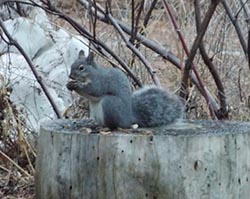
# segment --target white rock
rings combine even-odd
[[[47,18],[42,11],[40,14],[35,11],[33,13],[33,19],[24,18],[20,17],[13,20],[8,20],[3,22],[10,33],[18,42],[23,48],[27,55],[31,58],[36,69],[46,85],[59,110],[63,112],[65,109],[72,101],[70,92],[67,90],[66,85],[71,64],[75,61],[78,56],[78,52],[82,49],[87,53],[88,50],[86,41],[80,37],[71,35],[65,31],[61,29],[57,31],[51,27]],[[55,119],[56,116],[49,102],[22,55],[13,47],[10,48],[10,53],[6,53],[8,49],[6,44],[1,41],[0,48],[0,53],[4,54],[0,58],[0,73],[3,74],[9,86],[11,86],[13,90],[11,94],[11,99],[18,108],[23,110],[29,126],[34,130],[38,130],[41,122],[51,119]]]

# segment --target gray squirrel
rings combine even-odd
[[[93,53],[91,52],[85,58],[84,51],[80,50],[78,59],[72,64],[70,74],[69,76],[70,80],[67,84],[67,88],[76,92],[80,95],[87,98],[89,101],[89,107],[90,117],[95,119],[98,124],[113,129],[120,127],[123,128],[128,128],[135,124],[136,124],[140,127],[153,127],[170,124],[175,122],[182,118],[184,107],[180,99],[175,95],[156,86],[145,86],[132,93],[130,83],[127,77],[121,70],[114,68],[106,68],[95,62]]]

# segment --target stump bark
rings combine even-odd
[[[111,132],[93,132],[87,120],[58,120],[42,125],[38,142],[38,149],[36,165],[36,190],[38,199],[81,199],[166,199],[188,199],[201,198],[222,199],[249,198],[250,188],[250,123],[230,122],[200,121],[172,125],[158,128],[130,130],[119,130]]]

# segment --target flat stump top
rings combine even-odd
[[[230,134],[239,134],[250,133],[250,122],[226,121],[199,120],[197,121],[185,121],[165,126],[158,127],[152,128],[124,129],[119,129],[112,131],[108,133],[101,133],[109,131],[107,129],[98,128],[91,119],[81,119],[83,120],[77,119],[74,120],[62,119],[59,120],[55,120],[48,122],[45,124],[41,125],[41,129],[45,131],[53,132],[68,133],[80,133],[87,134],[96,133],[96,134],[100,133],[104,135],[127,134],[145,134],[153,133],[153,135],[159,135],[188,136],[195,136],[199,135],[214,136],[220,136]]]

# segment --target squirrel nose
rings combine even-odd
[[[74,79],[73,75],[70,73],[69,77],[70,79]]]

